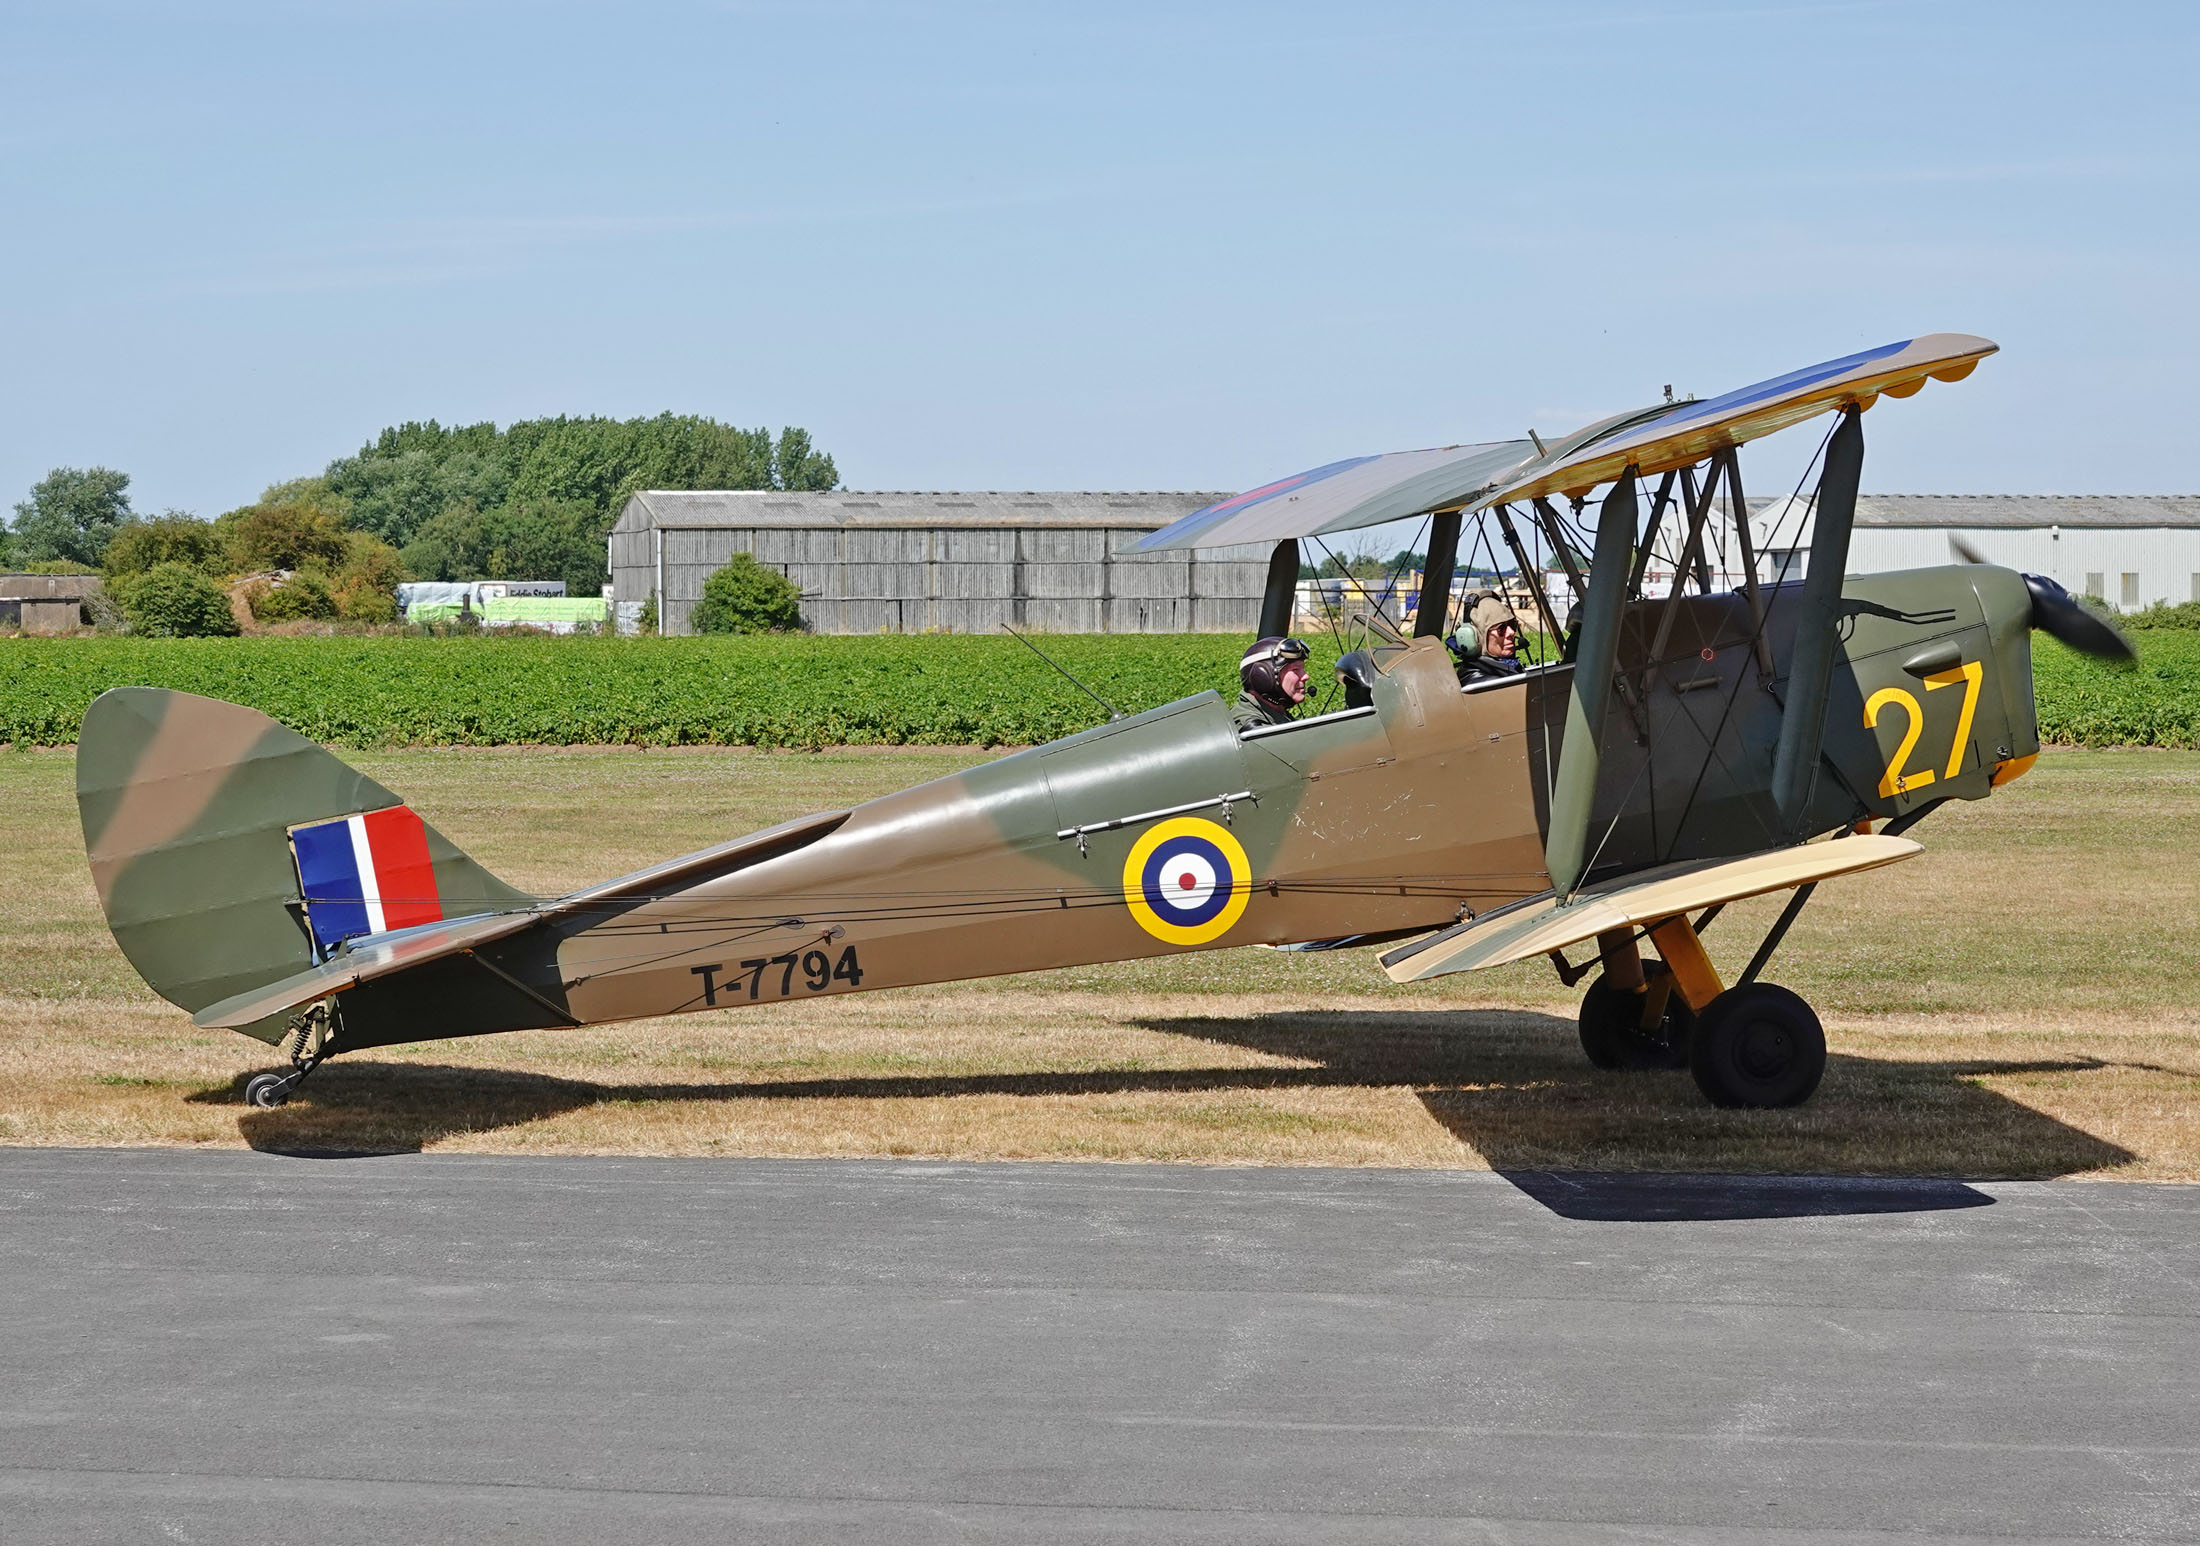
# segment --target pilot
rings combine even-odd
[[[1241,659],[1240,674],[1243,688],[1232,710],[1232,721],[1240,732],[1265,725],[1290,722],[1296,706],[1306,701],[1309,647],[1299,638],[1270,636],[1259,639]]]
[[[1525,668],[1518,656],[1521,632],[1517,615],[1497,592],[1483,592],[1470,598],[1467,615],[1447,642],[1455,658],[1457,675],[1461,685],[1518,674]]]

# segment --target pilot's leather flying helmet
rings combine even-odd
[[[1287,709],[1295,706],[1294,701],[1282,691],[1280,679],[1285,664],[1307,661],[1311,653],[1307,643],[1295,637],[1270,636],[1258,640],[1241,659],[1240,675],[1243,687],[1265,703]]]

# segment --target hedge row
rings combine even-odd
[[[0,738],[39,745],[72,743],[85,707],[104,689],[127,682],[175,688],[246,703],[321,742],[354,748],[410,744],[743,744],[796,747],[848,744],[1035,744],[1099,723],[1105,713],[1036,655],[1012,639],[971,636],[798,636],[659,639],[452,638],[16,639],[0,645]],[[2039,638],[2035,658],[2041,729],[2051,742],[2200,747],[2200,634],[2152,630],[2137,636],[2144,660],[2136,671],[2116,673]],[[1234,696],[1237,636],[1086,636],[1047,636],[1044,647],[1119,709],[1136,712],[1210,687]],[[1315,682],[1327,681],[1328,648],[1315,660]]]

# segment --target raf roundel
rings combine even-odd
[[[1250,866],[1242,846],[1226,828],[1205,819],[1185,817],[1159,823],[1142,835],[1127,857],[1123,875],[1124,894],[1134,920],[1150,935],[1173,945],[1209,944],[1224,934],[1241,918],[1251,894]]]

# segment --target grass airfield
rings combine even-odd
[[[1809,997],[1825,1018],[1832,1061],[1817,1097],[1799,1111],[1735,1113],[1708,1108],[1685,1073],[1600,1074],[1578,1052],[1571,992],[1541,963],[1393,988],[1365,952],[1304,955],[1245,949],[579,1030],[545,1030],[373,1051],[329,1063],[288,1107],[256,1112],[240,1102],[245,1078],[277,1061],[261,1043],[198,1029],[143,987],[107,936],[81,855],[68,750],[0,753],[0,1144],[172,1144],[298,1150],[1000,1158],[1437,1167],[2200,1179],[2200,865],[2200,752],[2057,751],[1990,801],[1941,810],[1914,831],[1928,851],[1906,864],[1822,887],[1766,975]],[[552,894],[810,810],[850,803],[983,760],[988,752],[854,748],[822,753],[501,748],[353,753],[350,757],[513,884]],[[1732,906],[1705,937],[1724,973],[1738,973],[1781,898]]]

